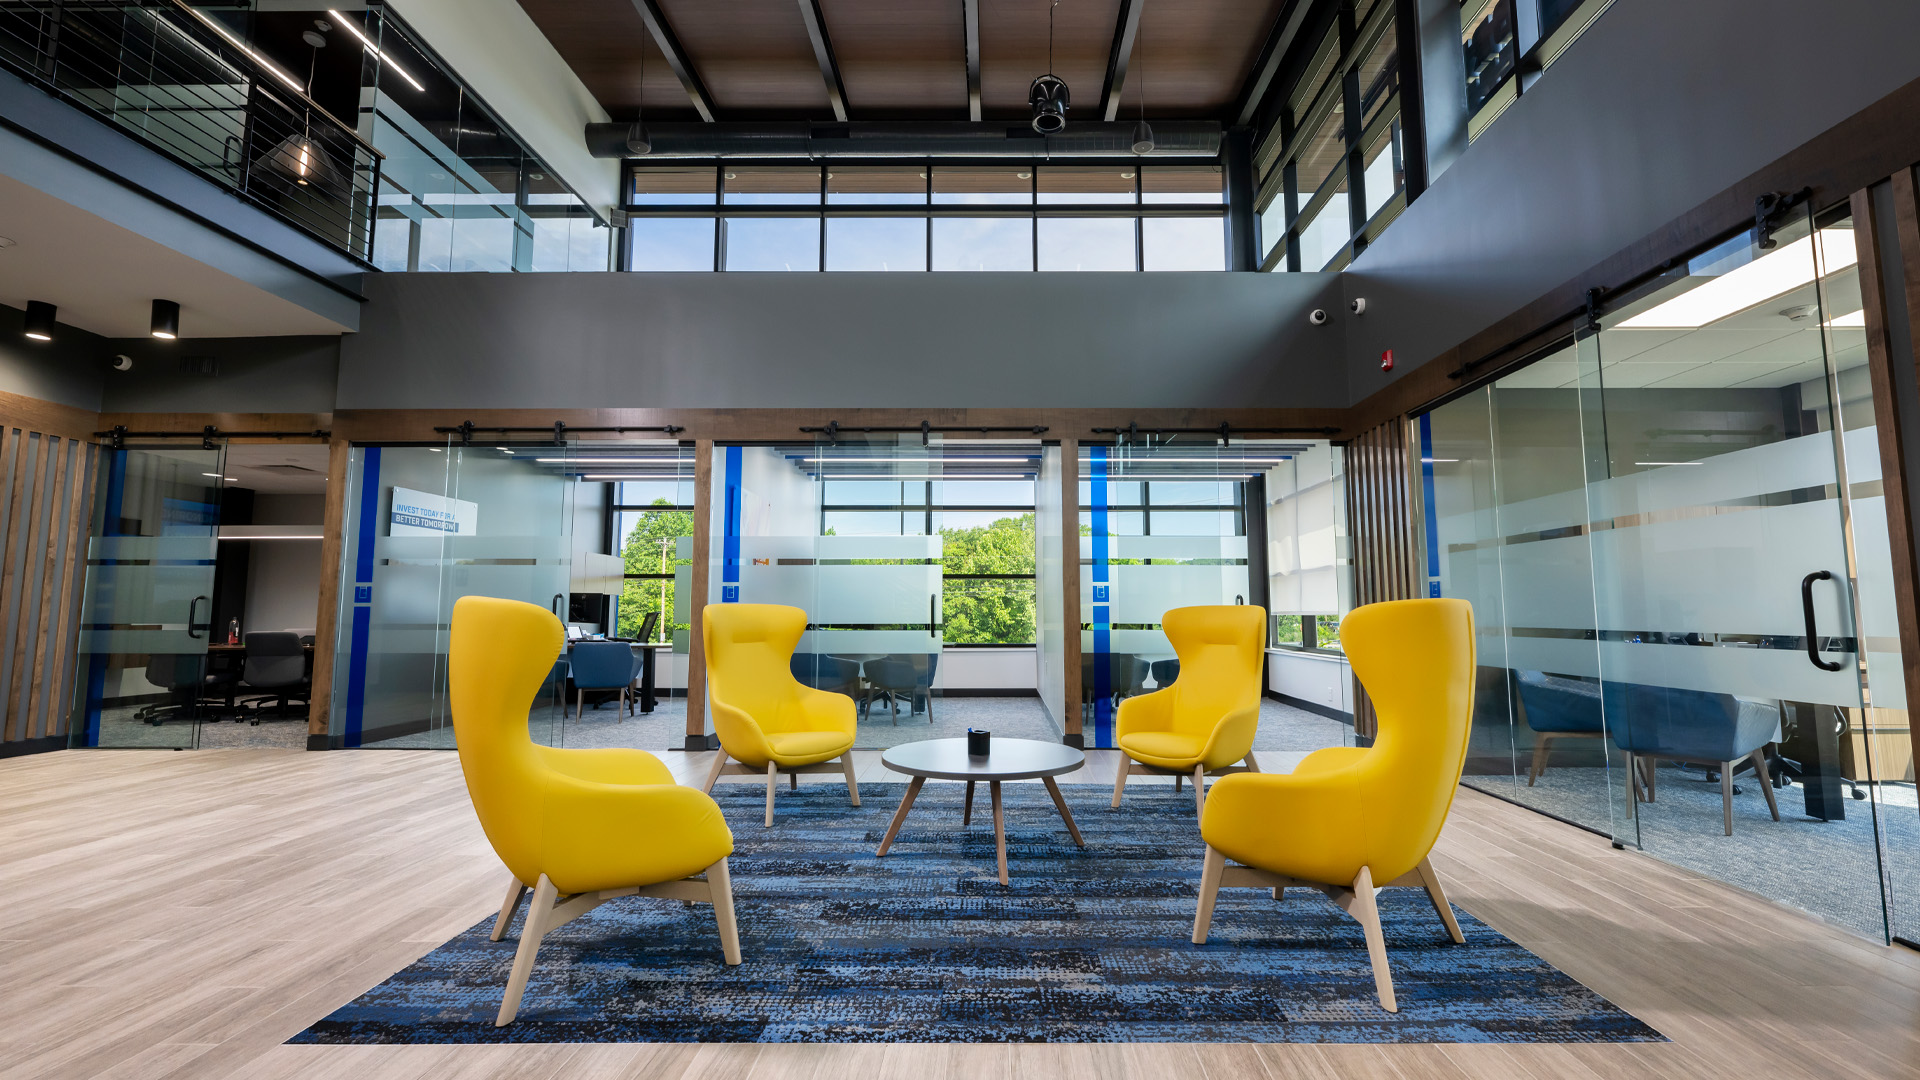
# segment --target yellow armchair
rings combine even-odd
[[[449,648],[449,698],[459,757],[473,806],[489,841],[512,875],[491,939],[500,941],[531,882],[533,894],[496,1024],[502,1026],[513,1021],[544,935],[611,899],[635,894],[712,903],[726,964],[741,963],[727,860],[734,847],[730,831],[711,796],[676,784],[670,772],[655,756],[636,749],[564,750],[533,744],[528,731],[528,712],[564,643],[563,625],[547,609],[515,601],[469,595],[455,602]]]
[[[735,604],[707,605],[702,616],[708,691],[720,747],[704,790],[709,792],[721,775],[729,773],[766,776],[765,827],[772,827],[778,774],[785,771],[796,789],[800,772],[843,772],[853,807],[861,804],[851,758],[856,726],[856,710],[852,697],[807,687],[792,676],[790,659],[808,620],[804,611],[787,605]],[[822,764],[839,756],[839,766]]]
[[[1124,757],[1119,768],[1111,806],[1119,808],[1129,774],[1174,774],[1176,790],[1187,773],[1192,775],[1197,815],[1205,810],[1205,775],[1259,770],[1251,749],[1259,719],[1266,619],[1265,608],[1243,605],[1181,607],[1164,613],[1162,627],[1179,657],[1180,673],[1172,685],[1122,701],[1116,721],[1116,742]]]
[[[1200,821],[1206,852],[1193,937],[1195,945],[1206,942],[1218,888],[1244,886],[1271,888],[1277,900],[1287,886],[1322,890],[1363,926],[1381,1006],[1397,1011],[1375,899],[1377,886],[1423,887],[1454,942],[1464,941],[1428,856],[1446,819],[1462,773],[1473,703],[1475,646],[1471,605],[1458,599],[1421,599],[1373,604],[1354,610],[1340,625],[1343,648],[1375,708],[1379,726],[1371,748],[1326,748],[1308,756],[1291,774],[1232,775],[1217,782]]]

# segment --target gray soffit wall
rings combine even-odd
[[[131,371],[106,371],[99,407],[104,412],[245,412],[326,413],[333,410],[339,371],[339,337],[325,336],[190,339],[164,343],[150,338],[108,340],[109,352],[128,355],[135,362]]]
[[[342,339],[338,408],[653,407],[716,408],[817,407],[1338,407],[1346,404],[1340,327],[1310,327],[1307,310],[1339,302],[1338,275],[1219,273],[382,274],[368,275],[360,332]]]
[[[1920,5],[1904,0],[1841,0],[1812,7],[1793,0],[1694,0],[1688,3],[1616,3],[1357,260],[1344,282],[1348,295],[1368,297],[1369,313],[1348,323],[1351,400],[1357,401],[1675,219],[1920,75]],[[1397,355],[1393,377],[1379,371],[1379,353],[1390,346]]]
[[[0,304],[0,391],[11,393],[94,412],[100,408],[103,380],[113,350],[108,340],[70,326],[58,325],[54,341],[39,344],[24,338],[24,310]]]

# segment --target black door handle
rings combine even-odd
[[[937,610],[938,594],[930,594],[929,601],[929,620],[928,629],[930,635],[938,632],[938,623]]]
[[[567,617],[561,613],[560,606],[562,602],[565,598],[565,594],[555,594],[550,604],[550,610],[565,623]]]
[[[205,629],[210,630],[210,624],[196,624],[195,619],[198,604],[209,599],[205,596],[196,596],[190,603],[187,633],[190,638],[198,639],[200,635],[196,633],[196,629]]]
[[[1812,588],[1815,581],[1832,579],[1833,575],[1828,570],[1820,570],[1808,574],[1804,577],[1801,586],[1808,658],[1815,666],[1825,671],[1840,671],[1843,663],[1824,661],[1819,657],[1818,637],[1812,595]]]

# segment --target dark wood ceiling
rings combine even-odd
[[[968,119],[964,0],[816,0],[839,69],[849,119]],[[722,120],[835,119],[830,100],[799,0],[653,0]],[[1122,99],[1121,117],[1139,115],[1142,84],[1149,117],[1227,119],[1274,25],[1292,0],[1133,0],[1140,5],[1139,25]],[[523,7],[614,119],[630,119],[641,106],[659,120],[698,120],[686,91],[631,0],[519,0]],[[1048,69],[1047,0],[978,0],[983,118],[1024,118],[1030,80]],[[1067,81],[1074,97],[1071,118],[1099,119],[1102,90],[1124,0],[1061,0],[1055,12],[1053,72]]]

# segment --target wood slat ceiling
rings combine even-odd
[[[851,119],[966,119],[963,0],[818,0],[841,72]],[[833,119],[827,94],[796,0],[656,0],[724,120]],[[1144,4],[1121,116],[1138,115],[1143,78],[1149,117],[1226,117],[1268,34],[1289,3],[1306,0],[1139,0]],[[643,104],[648,115],[663,120],[697,120],[685,93],[628,0],[520,0],[521,4],[613,118],[630,118]],[[983,109],[988,120],[1024,118],[1028,84],[1048,67],[1046,0],[979,0]],[[1099,120],[1100,98],[1121,0],[1062,0],[1055,12],[1054,70],[1073,90],[1071,120]]]

